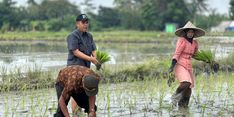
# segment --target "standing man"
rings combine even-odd
[[[93,40],[93,36],[89,33],[87,32],[89,23],[89,19],[88,18],[85,14],[80,14],[82,15],[78,15],[76,19],[76,28],[72,33],[68,35],[67,40],[68,53],[67,66],[73,65],[77,65],[84,66],[88,68],[90,68],[91,62],[96,65],[98,63],[96,57],[96,46],[94,41]],[[72,111],[75,112],[76,110],[77,105],[75,101],[72,98]]]

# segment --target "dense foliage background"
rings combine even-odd
[[[229,20],[233,19],[234,7],[234,0],[230,0],[230,12],[229,16],[218,14],[215,10],[211,10],[207,8],[206,0],[114,0],[114,7],[106,7],[100,6],[97,13],[93,13],[96,9],[92,3],[92,0],[85,0],[82,4],[85,8],[84,12],[89,15],[90,19],[90,26],[91,30],[97,31],[106,30],[120,30],[124,29],[139,30],[147,30],[164,31],[166,23],[175,23],[179,27],[184,25],[184,23],[190,20],[200,27],[207,29],[218,24],[223,20]],[[74,29],[75,19],[77,15],[81,13],[80,6],[69,2],[68,0],[43,0],[40,2],[33,0],[28,0],[24,6],[16,6],[16,3],[11,0],[0,0],[0,28],[2,33],[8,31],[53,31],[70,30]]]

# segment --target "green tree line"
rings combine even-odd
[[[114,7],[107,7],[99,6],[97,13],[94,13],[95,8],[91,0],[84,0],[83,4],[77,5],[72,3],[68,0],[43,0],[39,3],[34,0],[28,0],[26,6],[16,6],[16,3],[11,0],[0,0],[0,26],[1,32],[12,31],[50,31],[73,30],[75,26],[75,19],[77,15],[81,13],[80,9],[81,5],[86,6],[84,11],[90,18],[90,26],[91,30],[99,31],[104,30],[119,30],[123,29],[128,30],[150,30],[163,31],[166,23],[175,23],[179,27],[183,26],[188,20],[190,20],[199,26],[203,28],[208,29],[212,26],[217,25],[220,21],[229,19],[229,17],[221,14],[217,14],[215,10],[209,11],[209,15],[204,15],[203,11],[204,12],[208,12],[207,3],[206,5],[207,0],[114,0]],[[231,5],[230,12],[230,18],[233,18],[233,0],[231,0],[230,5]]]

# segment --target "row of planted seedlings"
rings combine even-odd
[[[157,106],[153,107],[167,108],[168,111],[172,110],[171,109],[167,102],[168,102],[168,92],[172,95],[178,85],[173,85],[172,88],[166,88],[166,79],[167,75],[166,75],[165,71],[168,67],[168,63],[166,60],[163,64],[163,62],[155,62],[155,60],[151,60],[153,61],[147,62],[149,64],[131,65],[133,66],[129,65],[126,69],[122,67],[121,66],[121,70],[114,71],[113,66],[112,67],[111,71],[105,71],[106,75],[104,81],[104,82],[110,82],[115,84],[121,82],[133,83],[136,81],[142,80],[141,83],[143,82],[146,86],[150,86],[144,81],[148,80],[153,83],[153,79],[157,81],[153,84],[154,88],[150,88],[153,89],[157,87],[157,93],[153,92],[153,90],[148,91],[144,90],[148,95],[155,96],[159,97],[154,99],[159,102]],[[202,79],[204,78],[203,73],[203,71],[199,71],[197,75],[198,80],[197,84],[198,88],[195,88],[195,93],[191,99],[194,99],[194,103],[192,100],[191,105],[194,107],[198,106],[198,111],[201,110],[203,114],[205,114],[203,113],[209,114],[216,111],[212,110],[211,112],[206,112],[204,108],[208,107],[200,104],[205,104],[200,101],[201,100],[210,100],[214,98],[212,97],[217,97],[215,92],[211,92],[210,94],[206,92],[207,95],[204,96],[203,89],[205,89],[200,87],[205,87],[209,89],[209,80],[213,80],[212,85],[222,87],[226,82],[230,83],[225,84],[228,86],[227,90],[231,90],[232,89],[230,82],[228,80],[232,80],[233,83],[233,79],[231,79],[232,76],[230,72],[222,71],[215,76],[211,74],[209,79]],[[127,95],[130,101],[131,100],[138,100],[139,103],[139,99],[135,98],[134,95]],[[135,113],[132,111],[134,106],[129,106],[129,111],[126,113],[133,114]],[[205,84],[200,84],[199,80],[207,80],[208,83],[204,85]],[[221,103],[220,108],[229,108],[230,110],[230,106],[222,105]],[[223,96],[227,94],[231,95],[233,94],[229,93],[234,91],[230,91],[226,92],[223,92]],[[107,98],[116,97],[118,97],[118,95],[114,96],[110,96],[108,93]],[[215,77],[219,79],[223,79],[220,82],[216,82],[216,81]],[[130,92],[136,92],[137,88],[130,90]],[[121,98],[117,99],[120,100],[125,100],[127,99]],[[123,89],[127,91],[126,87],[130,87],[126,84],[127,86]],[[226,78],[228,79],[224,79],[223,78],[224,73]],[[231,100],[227,98],[227,101],[231,102]],[[147,105],[149,104],[150,106],[150,102],[148,103],[143,103]],[[113,92],[113,88],[110,92],[112,94]],[[119,95],[121,94],[125,91],[121,91]],[[220,111],[220,114],[223,115],[222,112],[224,111]],[[228,111],[228,115],[229,114],[233,112]],[[166,97],[166,103],[162,103],[164,102]],[[132,103],[137,106],[137,103]],[[116,69],[120,68],[118,65]],[[110,110],[110,106],[105,106],[109,108]],[[116,93],[115,89],[113,93]],[[143,94],[141,92],[137,94]],[[141,87],[140,89],[145,89]],[[122,112],[126,112],[124,111],[119,111]],[[112,88],[113,84],[111,84]],[[126,94],[130,94],[132,93],[128,93]],[[222,92],[222,90],[219,91]],[[138,96],[135,97],[139,97],[139,95]],[[111,101],[106,101],[109,102]],[[111,104],[106,104],[109,105]],[[195,113],[197,112],[192,112]]]
[[[0,99],[2,103],[0,106],[0,116],[6,116],[4,117],[11,116],[48,116],[50,112],[47,111],[55,111],[55,110],[57,106],[57,98],[54,90],[49,89],[54,86],[54,78],[55,78],[57,74],[57,70],[53,71],[44,71],[38,66],[36,65],[32,68],[28,68],[26,71],[26,68],[17,68],[14,70],[7,70],[6,67],[2,67],[0,71],[1,75],[0,88],[1,98]]]
[[[3,101],[3,107],[0,106],[0,107],[4,109],[0,111],[0,115],[3,116],[7,117],[10,116],[48,116],[52,115],[55,111],[57,107],[57,98],[54,90],[50,89],[36,90],[29,89],[31,90],[26,91],[22,91],[12,92],[7,94],[3,94],[1,95],[5,98],[0,100]]]
[[[166,79],[159,80],[155,80],[147,78],[142,81],[131,80],[124,83],[119,82],[102,84],[100,87],[99,93],[97,97],[97,104],[99,108],[98,113],[99,116],[107,115],[111,116],[118,115],[137,115],[139,116],[144,115],[148,116],[153,115],[163,115],[167,116],[169,112],[172,113],[172,109],[170,104],[169,97],[175,90],[176,86],[176,82],[169,88],[166,84]],[[197,80],[196,87],[193,94],[190,105],[192,109],[197,110],[191,113],[197,113],[210,114],[216,112],[215,110],[212,110],[212,107],[217,104],[221,104],[214,108],[220,109],[220,115],[224,115],[228,112],[224,109],[231,109],[232,99],[230,98],[223,98],[227,102],[219,103],[220,99],[216,97],[222,97],[226,95],[233,96],[233,94],[228,94],[228,91],[222,91],[225,90],[221,88],[221,85],[227,81],[221,79],[224,79],[220,73],[220,81],[216,82],[215,78],[205,79],[208,83],[209,82],[218,87],[208,87],[208,85],[204,83],[203,84],[200,82],[205,80],[200,75]],[[20,101],[14,100],[8,101],[6,107],[9,107],[9,105],[19,105],[15,106],[15,112],[11,112],[9,115],[13,114],[16,115],[52,115],[57,105],[57,101],[55,92],[53,90],[49,92],[46,90],[41,90],[42,94],[38,93],[38,91],[30,91],[31,96],[26,96],[26,93],[22,92],[17,92],[23,94],[24,96],[20,98]],[[209,93],[206,95],[208,88],[210,90],[219,90],[219,93]],[[217,101],[213,105],[209,105],[209,101],[214,99]],[[230,84],[233,83],[233,79],[226,77],[228,81],[231,80]],[[30,99],[30,104],[26,104]],[[230,105],[227,104],[230,103]]]
[[[100,102],[101,110],[99,114],[106,115],[138,115],[136,116],[146,115],[150,116],[152,114],[157,114],[162,113],[161,109],[170,110],[170,106],[168,106],[169,101],[164,101],[166,96],[168,99],[168,94],[169,90],[166,90],[167,85],[166,74],[159,74],[169,67],[167,63],[160,64],[157,60],[151,60],[146,64],[132,65],[128,65],[124,67],[124,65],[115,66],[115,68],[111,67],[111,71],[108,70],[108,66],[104,66],[106,71],[102,71],[105,78],[101,81],[106,83],[101,86],[101,93],[98,94],[98,101]]]
[[[98,101],[99,111],[97,112],[101,115],[110,115],[114,116],[121,115],[127,115],[145,115],[154,113],[155,114],[160,113],[160,109],[169,107],[165,105],[165,101],[164,99],[168,93],[164,90],[167,88],[161,88],[166,85],[166,81],[165,84],[158,85],[158,81],[156,80],[148,80],[147,82],[146,78],[144,81],[133,81],[129,82],[127,81],[124,83],[110,83],[104,84],[101,86],[97,101]]]
[[[195,97],[193,97],[198,108],[202,108],[201,109],[202,116],[206,115],[213,116],[229,116],[234,113],[231,111],[233,108],[233,102],[231,101],[234,95],[230,92],[234,92],[233,89],[232,85],[229,83],[233,83],[233,78],[232,80],[233,74],[233,67],[234,69],[233,61],[234,55],[233,53],[224,59],[215,61],[211,51],[200,51],[195,55],[195,59],[204,61],[203,66],[205,70],[202,71],[204,71],[204,75],[202,76],[205,76],[207,82],[204,82],[204,79],[199,79],[197,84],[198,86]],[[222,71],[220,72],[222,73],[218,73],[218,70]],[[199,66],[199,63],[195,65]],[[199,71],[199,69],[196,70]],[[208,59],[203,59],[206,58]]]
[[[233,104],[234,104],[233,100],[234,94],[233,85],[232,85],[234,81],[233,78],[234,75],[231,73],[222,72],[215,76],[211,76],[207,79],[208,78],[204,78],[204,75],[199,75],[196,80],[196,86],[194,90],[193,91],[192,102],[194,105],[193,109],[202,114],[202,116],[208,115],[211,116],[231,116],[233,113]]]

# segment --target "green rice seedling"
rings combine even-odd
[[[110,97],[110,93],[108,91],[107,98],[107,107],[108,113],[108,117],[111,117],[110,108],[111,104],[110,106],[110,99],[111,101]]]
[[[110,61],[111,59],[108,53],[98,50],[96,52],[98,62],[100,63],[96,64],[96,69],[99,70],[100,70],[102,64],[104,64],[106,62]]]
[[[32,112],[34,112],[33,107],[32,107],[34,104],[34,95],[30,95],[30,103],[31,107],[30,107]]]
[[[128,103],[128,108],[131,116],[132,113],[133,115],[133,110],[136,106],[136,95],[132,94],[132,96],[128,98],[128,102],[127,105]],[[130,92],[128,93],[132,93],[134,92]],[[132,88],[131,90],[133,90]],[[137,89],[136,88],[136,90],[137,90]]]
[[[159,95],[159,108],[162,108],[163,106],[163,101],[166,94],[166,90],[165,92],[166,87],[164,87],[165,85],[161,87],[160,86]],[[165,83],[163,82],[163,84],[167,84]]]
[[[48,102],[48,98],[44,99],[44,104],[42,105],[42,109],[44,108],[44,113],[43,113],[43,117],[45,117],[48,110],[48,107],[49,106],[48,103],[50,103]],[[44,107],[45,107],[45,108]],[[41,111],[42,112],[42,111]]]
[[[8,117],[9,110],[8,99],[7,97],[6,99],[5,108],[3,109],[5,109],[4,113],[4,117]]]
[[[58,103],[54,102],[53,101],[52,106],[50,111],[53,110],[51,111],[55,110],[56,110],[57,106],[57,104]],[[50,112],[50,114],[51,113],[53,112]]]
[[[207,106],[208,105],[204,104],[202,106],[201,104],[202,112],[202,117],[204,117]]]
[[[25,100],[25,96],[23,96],[21,100],[21,105],[20,103],[22,109],[23,108],[24,108],[26,103]]]
[[[8,117],[9,109],[9,107],[7,105],[5,108],[4,117]]]
[[[0,73],[1,78],[2,76],[2,81],[5,81],[6,79],[7,72],[7,68],[5,66],[1,66]]]
[[[214,56],[213,56],[211,51],[210,50],[206,51],[202,50],[198,50],[193,57],[194,59],[205,62],[210,63],[214,60]]]
[[[127,105],[128,105],[128,107],[130,115],[132,114],[132,109],[133,107],[132,102],[129,98]]]
[[[27,84],[23,84],[22,88],[21,86],[21,91],[25,91],[27,88]]]
[[[224,89],[223,84],[225,81],[222,81],[227,79],[223,79],[225,78],[221,75],[219,78],[215,79],[214,84],[215,82],[215,87],[218,92],[218,96],[221,96],[223,92],[223,87]]]
[[[200,93],[201,89],[201,84],[200,80],[202,79],[198,78],[200,79],[196,80],[196,91],[195,89],[196,93],[196,96],[195,94],[193,95],[192,96],[194,100],[196,105],[197,105],[201,104],[200,99],[200,95],[201,91]]]
[[[13,113],[14,114],[15,114],[17,109],[20,104],[20,102],[18,101],[13,101],[18,104],[15,105],[14,103],[10,105],[14,105],[16,106],[12,109]]]
[[[147,110],[149,109],[148,104],[144,103],[144,108],[143,109],[145,114],[147,114]]]
[[[211,51],[212,50],[203,51],[205,50],[199,50],[194,54],[193,58],[196,60],[205,62],[209,64],[212,70],[213,68],[214,72],[217,72],[219,68],[219,64],[214,60],[214,56]]]
[[[30,67],[27,72],[27,77],[30,79],[35,79],[40,77],[42,73],[42,68],[36,64],[34,64],[34,66],[32,68]]]

